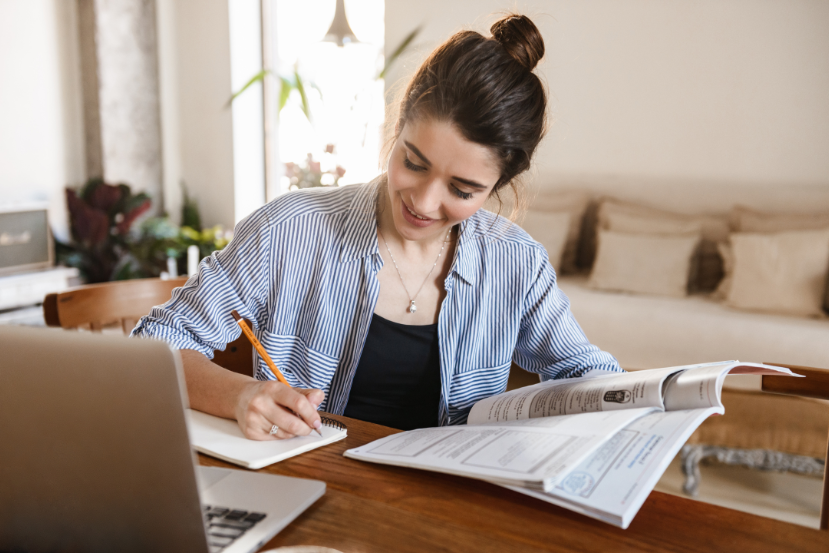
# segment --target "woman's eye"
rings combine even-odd
[[[472,197],[472,193],[470,193],[464,192],[459,189],[453,185],[451,187],[454,194],[460,198],[466,200],[471,198]]]
[[[419,166],[411,162],[408,158],[409,157],[404,157],[404,166],[408,169],[416,172],[420,172],[425,171],[426,167]]]

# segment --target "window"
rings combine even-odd
[[[290,93],[278,116],[276,157],[280,163],[307,164],[309,154],[319,164],[322,174],[322,184],[332,184],[337,165],[346,170],[338,184],[366,183],[379,173],[378,165],[384,118],[384,82],[377,77],[383,69],[384,4],[382,0],[345,0],[345,10],[348,21],[358,40],[344,46],[322,41],[334,18],[336,0],[276,0],[273,24],[269,27],[275,35],[268,42],[275,46],[274,69],[282,82],[288,82]],[[290,186],[289,176],[282,173],[278,193],[286,192]],[[296,81],[297,74],[308,101],[304,103]]]

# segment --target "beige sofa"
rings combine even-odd
[[[667,213],[660,219],[658,197],[650,195],[641,211],[626,197],[628,207],[615,210],[624,215],[615,221],[617,228],[608,228],[597,205],[605,196],[577,191],[546,193],[534,201],[523,226],[546,247],[559,274],[558,285],[571,301],[571,309],[590,341],[615,356],[623,367],[632,370],[729,360],[778,363],[829,368],[829,317],[809,317],[738,309],[712,291],[711,274],[717,270],[710,262],[729,240],[729,232],[740,231],[727,214],[736,202],[724,203],[719,209],[678,215],[674,221]],[[789,469],[807,473],[822,473],[829,426],[829,402],[761,393],[759,376],[728,376],[724,388],[725,416],[708,419],[694,435],[685,447],[686,491],[694,493],[696,465],[703,456],[770,469]],[[697,229],[703,242],[695,255],[703,254],[702,265],[709,270],[704,285],[710,293],[676,293],[676,285],[662,286],[663,295],[602,290],[595,273],[591,281],[590,272],[601,230],[635,232],[637,225],[657,236],[675,231],[677,237]],[[826,203],[826,218],[829,222],[829,197],[811,190],[818,206]],[[568,213],[568,237],[553,235],[565,227],[560,212]],[[606,267],[624,266],[627,252],[623,251]],[[616,286],[625,280],[604,273],[602,279]],[[674,208],[684,203],[674,195],[669,198]],[[646,215],[655,213],[645,221],[635,221],[638,212]],[[786,218],[771,216],[770,223],[787,223]],[[823,215],[819,213],[810,218],[820,226]],[[777,202],[783,209],[792,204],[792,199]],[[755,224],[766,224],[762,214],[755,217]],[[630,227],[619,229],[619,222]]]

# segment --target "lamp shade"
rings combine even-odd
[[[331,25],[323,39],[324,42],[332,42],[342,47],[347,44],[359,42],[349,24],[346,15],[344,5],[344,0],[336,0],[336,5],[335,14]]]

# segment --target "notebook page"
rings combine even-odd
[[[186,409],[186,416],[191,445],[199,452],[251,469],[258,469],[345,438],[348,432],[324,425],[320,428],[323,437],[314,434],[282,440],[260,441],[246,439],[235,421],[214,416],[190,409]]]

